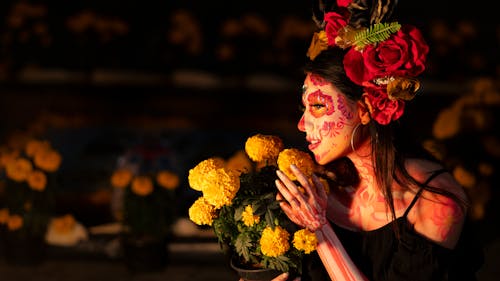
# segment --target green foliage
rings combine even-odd
[[[354,37],[354,44],[357,48],[361,49],[371,44],[375,44],[387,40],[390,36],[398,31],[401,27],[400,23],[394,22],[389,23],[378,23],[373,25],[368,28],[358,32],[356,34]]]
[[[285,229],[292,235],[299,228],[290,221],[281,209],[278,202],[276,201],[277,189],[274,182],[276,178],[276,167],[272,166],[266,166],[259,171],[240,175],[240,188],[236,196],[233,200],[231,206],[224,206],[220,209],[218,217],[214,219],[212,226],[217,237],[222,245],[227,245],[231,251],[230,254],[234,254],[238,256],[241,263],[250,267],[257,265],[286,272],[293,270],[300,273],[302,253],[291,246],[289,251],[284,255],[277,257],[268,257],[263,255],[260,250],[260,239],[263,229],[267,226],[276,227],[274,226],[279,225]],[[252,205],[253,213],[261,218],[260,222],[251,226],[246,226],[242,221],[242,215],[247,205]]]

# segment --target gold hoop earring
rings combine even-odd
[[[362,123],[358,123],[354,128],[351,135],[350,144],[353,151],[357,156],[362,157],[367,157],[369,154],[363,156],[359,154],[358,153],[354,146],[354,136],[356,133],[358,128],[361,124]]]

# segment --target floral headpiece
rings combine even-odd
[[[429,48],[419,30],[411,25],[402,25],[395,21],[391,22],[388,21],[397,2],[396,0],[373,1],[367,0],[347,0],[325,1],[319,0],[313,8],[313,17],[320,30],[314,34],[313,39],[307,53],[308,57],[313,60],[324,50],[334,47],[348,49],[343,61],[345,71],[350,80],[364,88],[363,96],[373,119],[383,126],[397,119],[403,114],[405,101],[412,100],[420,86],[419,80],[414,78],[424,71],[426,58]]]

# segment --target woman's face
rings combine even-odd
[[[317,75],[313,74],[308,74],[305,79],[302,97],[302,102],[304,106],[304,112],[298,124],[298,129],[306,133],[306,139],[309,143],[308,149],[314,154],[317,163],[323,165],[332,161],[346,155],[351,150],[350,145],[350,138],[355,125],[359,123],[359,119],[356,102],[350,100],[329,82]]]

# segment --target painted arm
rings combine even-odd
[[[329,275],[332,280],[347,281],[358,281],[367,279],[352,261],[332,228],[329,224],[326,218],[327,196],[325,189],[317,176],[313,175],[311,183],[307,178],[294,164],[291,168],[304,190],[303,192],[299,191],[299,187],[282,172],[278,170],[277,174],[279,178],[275,181],[279,192],[276,198],[281,201],[280,205],[283,210],[292,221],[298,225],[305,227],[316,234],[318,241],[317,251]]]

